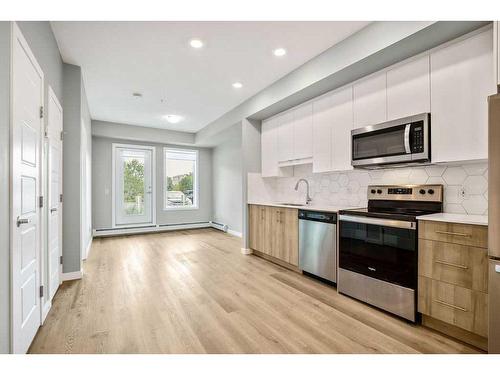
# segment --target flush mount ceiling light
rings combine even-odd
[[[168,122],[174,124],[176,124],[183,120],[183,117],[178,115],[170,114],[162,117]]]
[[[204,44],[202,40],[198,39],[191,39],[189,43],[191,47],[197,49],[202,48]]]
[[[278,48],[274,50],[273,49],[273,54],[278,57],[282,57],[282,56],[286,55],[287,52],[286,49],[282,48]]]
[[[142,94],[137,92],[134,92],[133,94],[132,92],[132,96],[136,98],[142,98]]]
[[[243,86],[241,82],[235,82],[232,84],[233,88],[240,89],[238,88],[242,88],[242,86]]]

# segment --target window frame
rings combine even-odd
[[[163,189],[163,211],[176,211],[195,210],[199,209],[199,166],[199,150],[195,149],[179,148],[167,147],[163,147]],[[194,153],[195,157],[194,174],[193,172],[194,180],[194,189],[193,193],[195,204],[190,206],[167,206],[167,194],[168,190],[167,183],[167,152],[179,152]]]

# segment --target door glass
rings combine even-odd
[[[356,160],[369,158],[391,156],[404,154],[406,153],[404,141],[405,125],[403,125],[387,130],[382,130],[375,133],[371,133],[354,136],[353,141],[353,159]]]
[[[145,182],[145,161],[144,152],[136,152],[129,150],[122,152],[123,176],[123,193],[122,198],[124,215],[144,215]]]

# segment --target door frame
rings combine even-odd
[[[49,201],[51,190],[49,183],[51,174],[50,167],[50,149],[51,143],[49,123],[50,109],[50,100],[52,99],[59,110],[63,113],[63,109],[57,96],[52,87],[48,85],[47,105],[45,110],[44,119],[44,126],[43,149],[44,153],[42,174],[44,174],[42,183],[43,185],[42,195],[44,196],[44,206],[42,209],[43,221],[42,219],[43,231],[42,235],[43,239],[42,257],[48,260],[50,252],[49,239],[50,239],[49,232],[49,207]],[[52,304],[50,285],[49,261],[47,261],[47,267],[42,266],[41,275],[41,285],[44,285],[44,295],[42,299],[45,303],[42,307],[42,326],[51,308]],[[63,203],[61,200],[59,203],[59,257],[63,256],[63,233],[62,229],[63,217]],[[60,140],[61,144],[60,151],[59,190],[61,196],[63,193],[63,141],[62,136],[63,128],[61,128]],[[59,286],[62,282],[62,264],[59,262]],[[44,284],[44,280],[48,275],[47,285]]]
[[[9,233],[10,237],[9,241],[10,271],[10,344],[11,353],[16,353],[17,336],[19,333],[14,325],[15,308],[14,297],[14,292],[15,283],[14,276],[15,272],[14,267],[14,239],[16,234],[13,203],[14,181],[14,109],[14,47],[18,40],[22,45],[25,52],[34,67],[41,78],[41,93],[40,91],[41,106],[45,107],[45,78],[44,73],[16,22],[12,20],[11,24],[10,53],[10,83],[9,128],[10,156],[9,167],[10,170],[9,177],[10,200],[9,205],[10,227]],[[45,126],[45,118],[40,118],[40,129],[38,137],[38,146],[37,155],[39,163],[36,200],[37,198],[38,214],[37,212],[39,226],[38,231],[38,248],[35,253],[36,259],[36,266],[38,271],[37,292],[41,284],[41,274],[42,272],[41,259],[43,244],[42,240],[43,236],[43,211],[38,205],[38,200],[43,191],[43,141]],[[39,293],[35,293],[38,301],[38,314],[40,318],[40,324],[42,324],[42,315],[43,309],[42,302],[42,298]]]
[[[111,190],[112,196],[112,228],[130,228],[145,227],[156,226],[156,147],[152,146],[134,144],[112,143],[112,186]],[[151,223],[143,224],[116,224],[116,194],[115,190],[116,186],[116,148],[144,149],[152,151],[151,170],[151,183],[152,187],[151,198],[151,211],[152,219]]]

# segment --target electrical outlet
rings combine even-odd
[[[459,191],[459,196],[463,198],[466,198],[466,194],[467,196],[464,186],[462,186]]]

